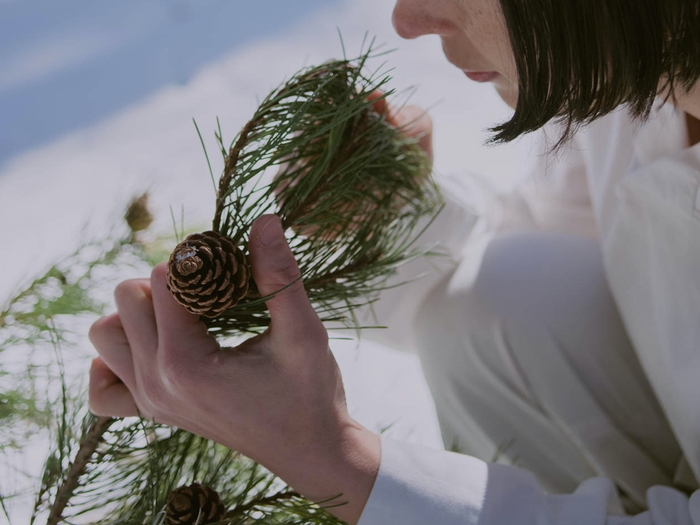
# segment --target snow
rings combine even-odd
[[[225,139],[230,140],[253,112],[259,99],[301,67],[342,55],[336,27],[340,29],[349,55],[359,51],[366,34],[376,35],[378,41],[398,50],[384,58],[394,70],[392,85],[400,89],[416,86],[411,102],[429,108],[435,124],[436,174],[468,170],[483,174],[499,185],[507,185],[527,170],[530,140],[496,149],[481,146],[488,137],[485,129],[508,118],[509,111],[489,86],[470,83],[461,72],[446,63],[436,37],[403,42],[394,33],[390,23],[392,0],[349,0],[317,13],[284,34],[277,34],[233,50],[218,61],[205,65],[187,84],[167,87],[91,126],[70,133],[49,144],[20,154],[4,165],[0,172],[0,244],[13,257],[4,257],[0,277],[0,297],[4,297],[59,256],[71,252],[83,238],[102,235],[134,193],[149,188],[157,217],[154,229],[172,231],[170,210],[184,210],[187,225],[205,225],[213,216],[214,194],[205,159],[191,119],[196,118],[210,153],[216,152],[213,131],[220,116]],[[332,344],[344,377],[350,413],[372,430],[388,427],[391,436],[434,447],[442,448],[436,416],[417,357],[368,343],[335,340]],[[16,509],[17,523],[25,522],[23,509]],[[213,155],[215,173],[222,167]]]

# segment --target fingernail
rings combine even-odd
[[[259,236],[260,243],[264,246],[268,246],[273,243],[283,235],[281,221],[277,215],[270,215],[266,220],[261,229]]]

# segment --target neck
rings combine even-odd
[[[689,145],[693,146],[700,143],[700,119],[697,118],[686,112],[686,117],[688,130],[689,140]]]
[[[677,96],[676,106],[684,111],[689,115],[700,121],[700,83],[699,81],[690,92]]]
[[[686,113],[686,117],[690,142],[690,146],[700,143],[700,81],[689,93],[678,96],[676,102],[676,107]]]

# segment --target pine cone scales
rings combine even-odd
[[[237,304],[248,293],[250,273],[246,255],[229,239],[211,230],[203,233],[190,235],[174,249],[168,262],[167,285],[177,302],[192,313],[207,317],[215,317]]]
[[[169,494],[166,509],[166,524],[171,525],[205,525],[223,520],[226,514],[226,510],[218,493],[205,485],[194,483],[194,484],[177,488]]]

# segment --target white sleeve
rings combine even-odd
[[[521,469],[504,465],[486,463],[472,457],[399,442],[382,437],[382,456],[380,469],[371,494],[358,525],[670,525],[700,525],[700,490],[690,498],[670,487],[652,487],[647,493],[648,512],[633,516],[625,516],[619,510],[620,506],[613,483],[604,478],[593,478],[581,484],[572,495],[549,495],[542,491],[533,475]]]
[[[614,203],[603,233],[603,252],[609,283],[638,356],[694,473],[700,480],[700,166],[700,145],[632,171],[616,186]]]
[[[441,212],[419,238],[413,247],[430,247],[445,253],[446,257],[420,258],[403,265],[387,283],[388,287],[371,306],[357,309],[355,314],[361,326],[380,326],[386,328],[371,328],[360,330],[361,339],[380,343],[397,350],[415,353],[414,317],[423,299],[440,278],[456,266],[461,256],[461,252],[477,221],[477,214],[470,200],[478,190],[470,174],[461,174],[453,177],[440,177],[439,182],[446,203]],[[330,337],[356,334],[352,331],[329,323]],[[416,227],[416,233],[425,228],[429,221],[426,219]]]

